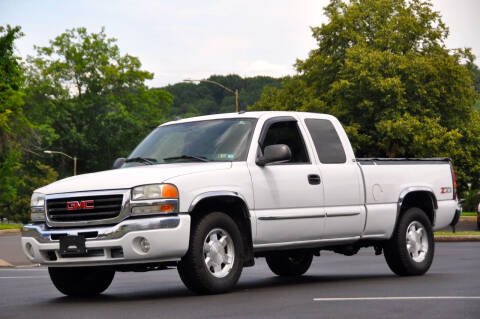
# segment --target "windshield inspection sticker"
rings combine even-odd
[[[234,154],[220,153],[221,154],[217,154],[217,158],[220,159],[234,159]]]

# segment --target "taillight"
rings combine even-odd
[[[451,166],[451,171],[453,183],[453,198],[454,200],[457,199],[457,184],[455,172],[452,164]]]

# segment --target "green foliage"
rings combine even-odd
[[[38,140],[35,128],[26,117],[24,111],[24,71],[19,58],[14,55],[14,41],[22,35],[20,27],[0,27],[0,218],[6,218],[19,221],[27,221],[29,214],[29,207],[30,197],[33,189],[54,181],[58,175],[50,167],[31,160],[32,155],[38,150]]]
[[[214,84],[206,82],[201,82],[197,84],[184,82],[167,86],[163,88],[174,96],[174,101],[169,113],[168,117],[172,119],[179,116],[183,118],[201,115],[231,112],[235,112],[235,97],[224,89]],[[245,110],[248,105],[252,105],[260,99],[261,92],[265,86],[279,87],[282,80],[264,76],[259,76],[248,78],[242,78],[237,75],[226,75],[228,76],[213,75],[207,79],[215,81],[229,88],[239,90],[239,110]]]
[[[478,206],[480,202],[480,198],[479,193],[480,195],[480,189],[468,189],[464,191],[460,194],[461,199],[462,198],[466,200],[465,201],[462,206],[464,211],[472,211],[476,212],[478,208]],[[475,214],[470,216],[477,216],[477,213],[472,213]]]
[[[0,27],[0,177],[0,203],[11,201],[16,198],[17,193],[18,181],[15,174],[19,167],[19,161],[21,156],[20,145],[21,140],[25,138],[29,129],[29,124],[24,115],[22,110],[23,100],[23,95],[20,89],[23,83],[22,69],[17,57],[14,54],[14,40],[22,36],[19,27]]]
[[[138,58],[128,55],[121,55],[115,39],[107,38],[103,29],[98,33],[87,33],[86,28],[76,28],[63,33],[50,42],[48,47],[36,47],[37,55],[29,58],[26,104],[29,119],[36,125],[41,133],[44,148],[59,150],[78,158],[78,173],[109,169],[116,157],[126,156],[145,135],[164,120],[173,99],[169,93],[163,90],[150,89],[145,85],[145,81],[153,78],[153,74],[141,69],[141,64]],[[54,155],[49,161],[63,176],[72,174],[71,160]]]
[[[465,189],[467,181],[478,185],[480,178],[480,148],[478,114],[471,109],[477,96],[472,81],[476,72],[473,62],[474,58],[469,49],[446,50],[444,42],[449,32],[439,14],[433,10],[430,2],[418,0],[356,0],[348,1],[332,0],[324,10],[330,22],[311,29],[318,45],[305,60],[297,60],[296,67],[299,75],[283,80],[281,89],[264,89],[261,100],[249,109],[254,110],[295,110],[328,113],[336,116],[342,121],[359,157],[434,157],[447,156],[453,158],[461,188]]]

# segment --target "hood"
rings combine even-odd
[[[34,191],[46,194],[50,194],[74,192],[102,190],[123,189],[131,188],[140,185],[160,183],[177,176],[207,171],[215,170],[228,169],[232,166],[231,162],[212,162],[210,163],[184,163],[166,164],[148,165],[111,170],[74,176],[60,180],[38,189]]]

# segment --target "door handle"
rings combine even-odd
[[[312,174],[308,175],[308,180],[309,184],[313,185],[317,185],[321,183],[321,180],[319,175],[315,174]]]

